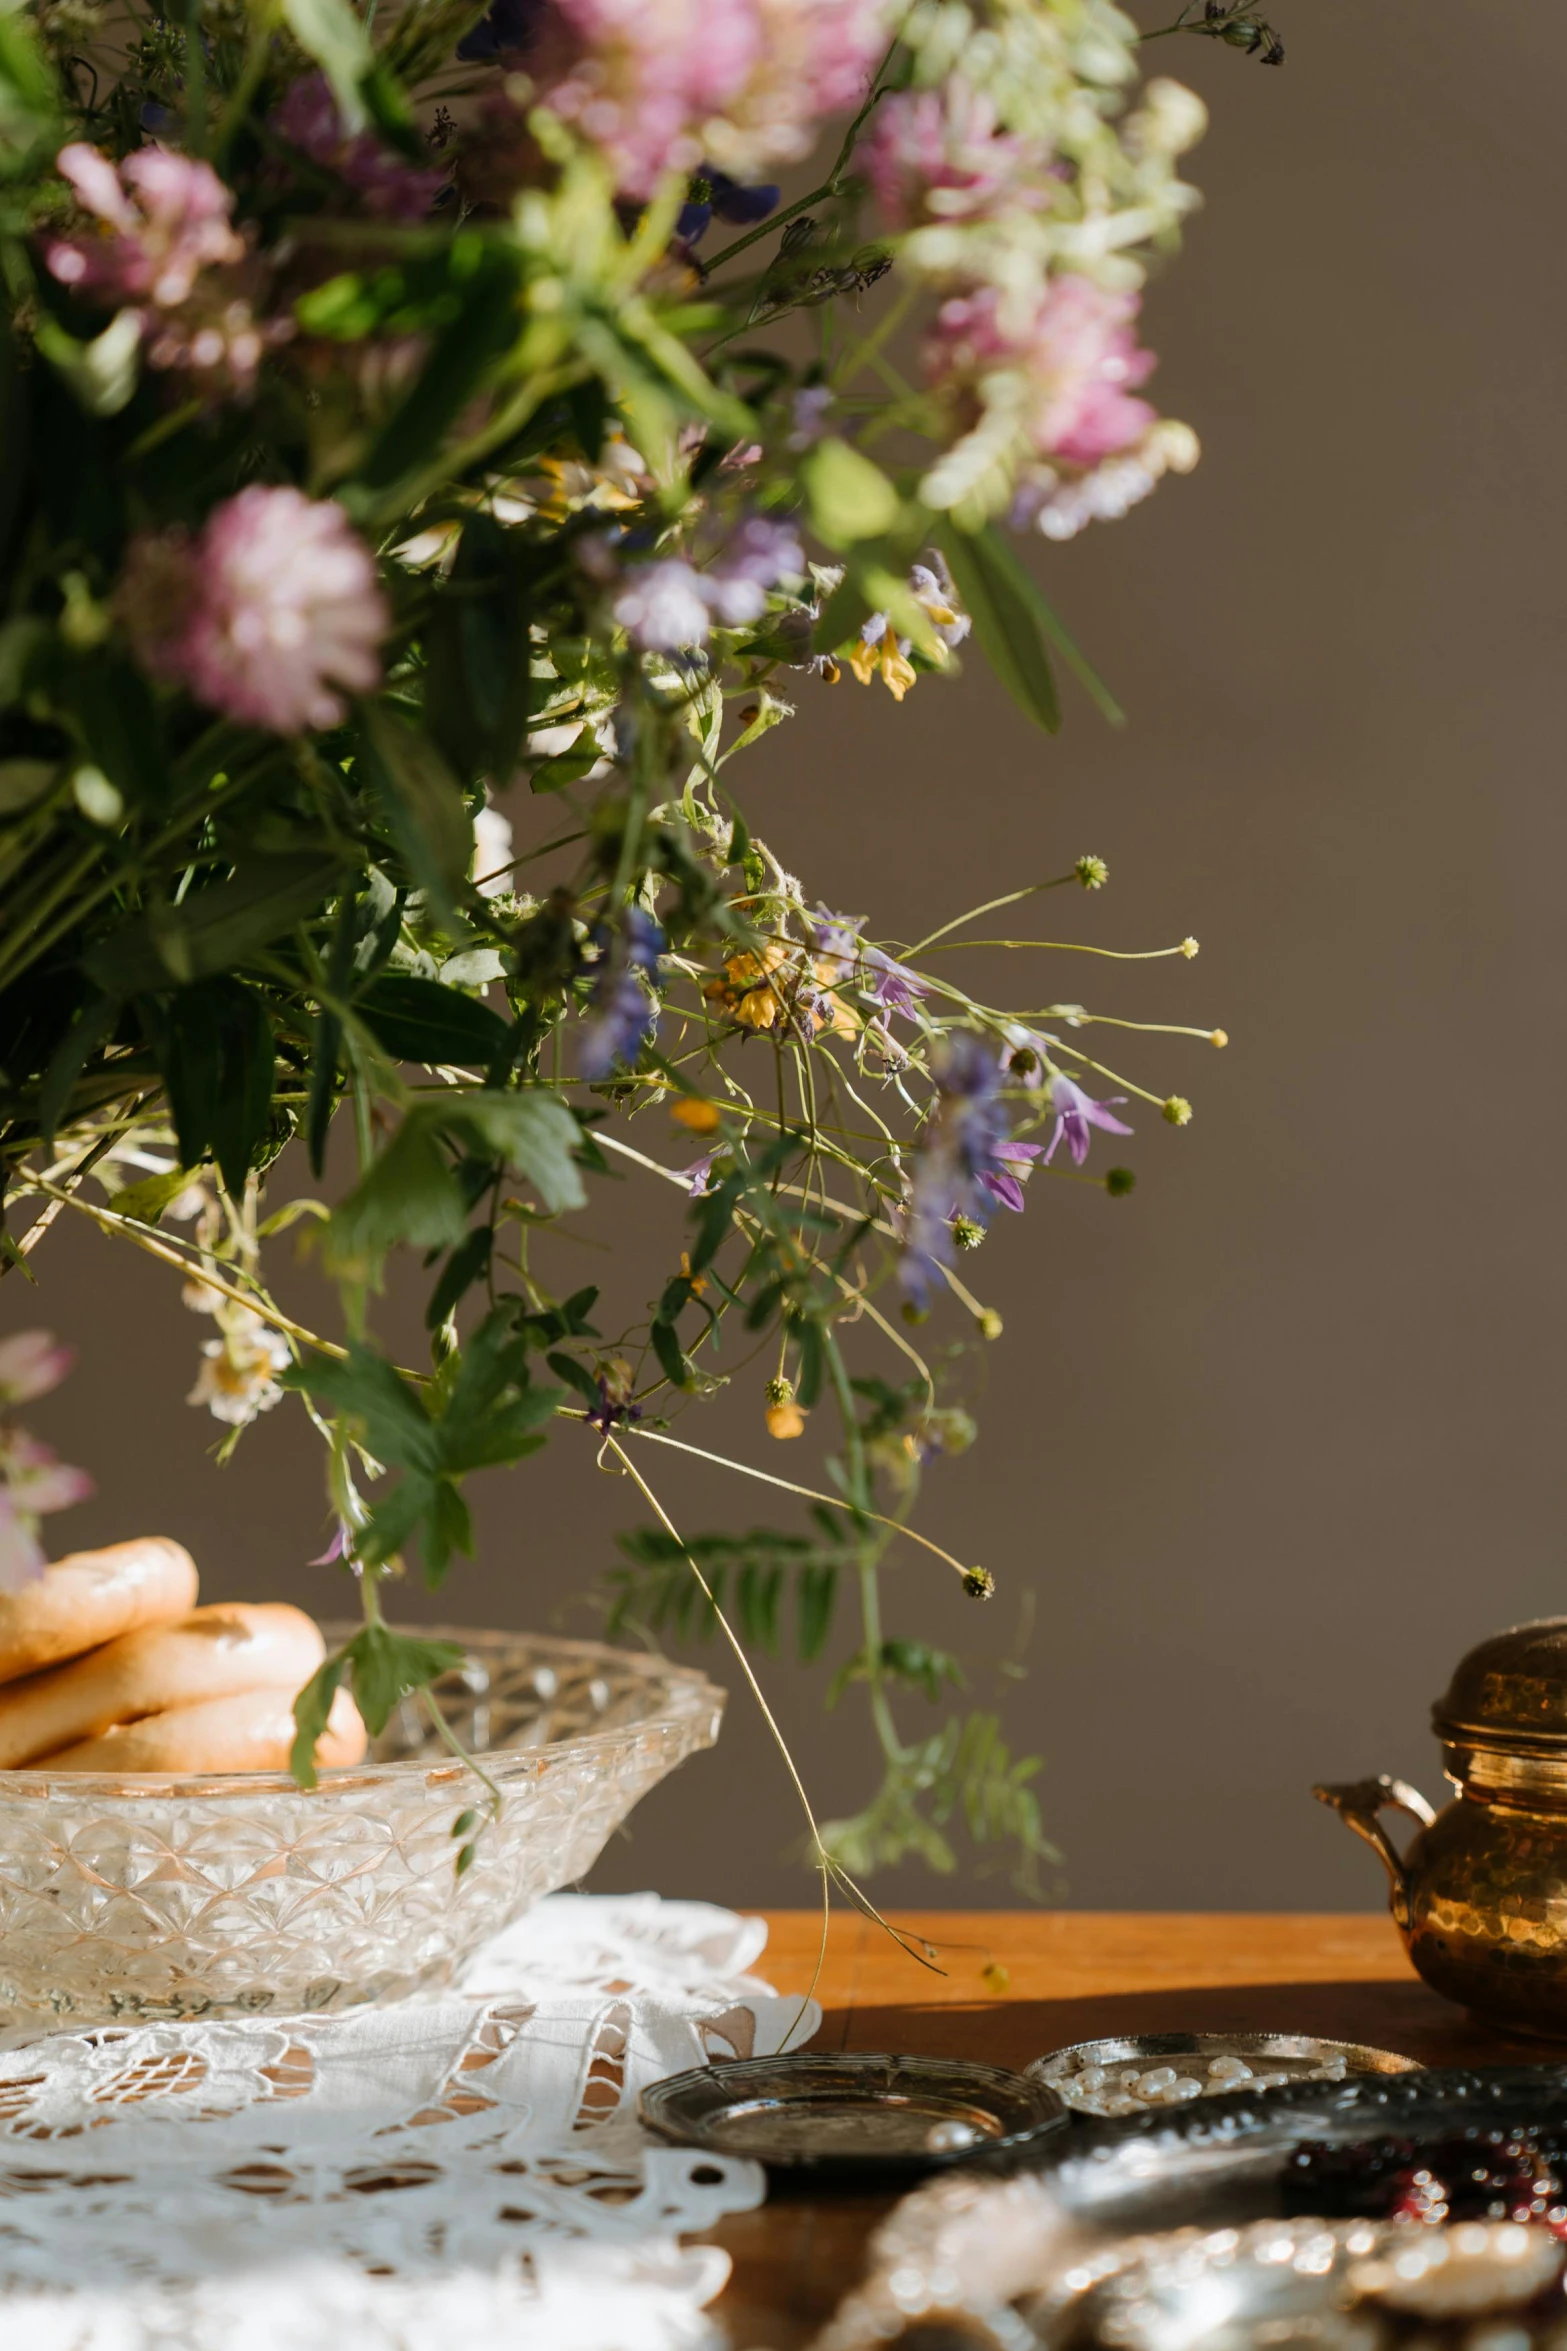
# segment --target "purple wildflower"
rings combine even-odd
[[[937,1101],[917,1163],[908,1207],[900,1275],[905,1289],[919,1302],[927,1296],[933,1270],[951,1261],[955,1218],[986,1226],[996,1200],[1021,1207],[1016,1167],[1028,1148],[1011,1144],[999,1095],[1003,1072],[993,1052],[972,1033],[950,1034],[935,1068]],[[1006,1195],[1008,1187],[1017,1192],[1016,1203]]]
[[[864,949],[864,961],[873,975],[868,989],[883,1012],[900,1012],[912,1020],[916,1017],[916,999],[926,993],[927,983],[911,970],[889,957],[879,948],[870,945]]]
[[[830,385],[814,384],[799,388],[793,393],[790,404],[791,428],[785,445],[792,451],[803,451],[813,446],[827,430],[827,417],[835,396]]]
[[[715,1151],[708,1151],[679,1172],[692,1198],[704,1198],[713,1188],[712,1173]]]
[[[1022,1188],[1032,1170],[1032,1162],[1041,1155],[1042,1145],[1009,1139],[997,1146],[994,1155],[996,1164],[993,1168],[980,1171],[976,1181],[999,1205],[1021,1214],[1025,1205]]]
[[[314,1567],[331,1565],[352,1557],[351,1530],[343,1519],[339,1518],[336,1522],[335,1533],[326,1549],[307,1564]]]
[[[594,1081],[606,1077],[617,1063],[633,1063],[657,1024],[657,1007],[642,984],[642,975],[655,976],[665,940],[659,925],[641,907],[629,907],[618,932],[601,925],[597,937],[600,953],[599,971],[580,1034],[579,1071],[583,1077]]]
[[[634,644],[649,652],[675,653],[705,642],[711,626],[710,612],[701,589],[701,575],[683,559],[670,558],[628,568],[611,605],[612,615]]]
[[[674,655],[704,644],[714,625],[739,628],[759,620],[766,610],[768,593],[781,582],[804,573],[806,559],[794,527],[754,515],[741,522],[711,562],[701,570],[681,557],[666,557],[628,567],[620,575],[609,605],[614,619],[640,649]],[[604,576],[609,550],[602,542],[583,551],[583,559],[594,576]]]
[[[818,963],[818,977],[832,985],[859,984],[884,1013],[899,1012],[913,1020],[917,1013],[916,999],[926,993],[927,983],[917,974],[859,936],[865,918],[848,918],[834,914],[820,902],[812,923]]]
[[[630,1392],[631,1378],[629,1366],[617,1357],[609,1365],[601,1367],[597,1374],[598,1404],[585,1415],[587,1424],[608,1435],[617,1424],[635,1424],[643,1418],[642,1408],[632,1400]]]
[[[1064,1135],[1074,1164],[1081,1167],[1089,1153],[1091,1127],[1122,1135],[1133,1133],[1132,1128],[1110,1114],[1109,1104],[1124,1101],[1126,1097],[1111,1097],[1104,1103],[1090,1096],[1068,1077],[1057,1073],[1050,1081],[1051,1104],[1056,1118],[1049,1143],[1043,1155],[1047,1165]]]
[[[677,221],[676,235],[689,247],[701,242],[715,216],[733,226],[748,227],[761,222],[776,208],[782,191],[777,184],[745,185],[705,163],[695,176],[698,183],[706,183],[707,195],[685,203]]]

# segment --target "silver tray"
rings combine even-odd
[[[640,2095],[640,2118],[656,2135],[678,2143],[761,2160],[772,2172],[811,2174],[812,2182],[914,2177],[986,2154],[1016,2157],[1070,2121],[1062,2101],[1046,2086],[1008,2069],[950,2059],[865,2053],[805,2052],[698,2067],[655,2083]]]
[[[1092,2040],[1061,2047],[1031,2062],[1026,2075],[1051,2087],[1074,2112],[1093,2114],[1100,2110],[1077,2091],[1076,2076],[1085,2065],[1122,2069],[1135,2065],[1170,2066],[1181,2076],[1200,2082],[1199,2097],[1234,2096],[1246,2093],[1248,2084],[1213,2080],[1207,2069],[1217,2060],[1234,2057],[1261,2073],[1312,2078],[1326,2065],[1337,2064],[1345,2075],[1396,2074],[1420,2070],[1418,2061],[1378,2047],[1298,2034],[1243,2032],[1185,2033],[1174,2032]]]
[[[992,2159],[981,2154],[962,2173],[931,2183],[904,2199],[874,2240],[870,2274],[821,2337],[816,2351],[884,2351],[900,2342],[963,2345],[965,2351],[1054,2351],[1072,2335],[1061,2314],[1131,2252],[1125,2240],[1185,2229],[1203,2233],[1283,2220],[1285,2167],[1302,2140],[1342,2144],[1384,2136],[1445,2137],[1472,2127],[1567,2128],[1567,2064],[1357,2074],[1341,2083],[1311,2082],[1103,2121],[1074,2117],[1069,2128],[1045,2141],[1021,2171],[994,2177]]]

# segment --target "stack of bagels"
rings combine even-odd
[[[188,1552],[170,1539],[152,1537],[71,1555],[52,1564],[21,1590],[0,1594],[0,1769],[170,1774],[275,1771],[287,1768],[295,1734],[293,1700],[324,1659],[323,1636],[303,1612],[284,1604],[196,1606],[199,1577]],[[338,1689],[316,1756],[319,1768],[356,1764],[366,1751],[365,1728],[347,1691]]]

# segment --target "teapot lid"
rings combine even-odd
[[[1503,1744],[1513,1740],[1567,1744],[1567,1616],[1529,1621],[1494,1635],[1470,1650],[1456,1666],[1448,1690],[1433,1708],[1433,1728],[1443,1740],[1470,1734]]]

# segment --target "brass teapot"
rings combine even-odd
[[[1457,1798],[1438,1815],[1409,1784],[1387,1777],[1313,1790],[1379,1853],[1391,1879],[1391,1911],[1415,1968],[1431,1987],[1496,2026],[1553,2040],[1567,2040],[1567,1616],[1525,1623],[1490,1638],[1464,1656],[1431,1718]],[[1379,1816],[1394,1808],[1420,1825],[1401,1857]]]

